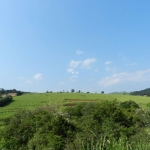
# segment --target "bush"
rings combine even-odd
[[[73,143],[75,147],[75,149],[79,149],[80,148],[76,145],[81,144],[80,142],[82,141],[82,144],[86,145],[91,142],[91,139],[93,139],[93,143],[97,144],[96,143],[97,139],[99,139],[103,137],[105,137],[108,139],[113,139],[117,140],[121,138],[123,136],[128,139],[132,136],[135,135],[138,130],[137,122],[136,118],[136,114],[133,115],[133,112],[131,112],[119,106],[119,104],[115,101],[103,101],[99,103],[90,103],[84,104],[86,103],[79,104],[76,106],[72,108],[67,108],[67,110],[66,110],[70,116],[71,119],[74,120],[75,125],[81,130],[76,134],[76,138]]]
[[[84,104],[86,103],[79,104],[73,108],[67,108],[67,112],[70,114],[70,118],[74,120],[74,122],[80,129],[76,135],[76,137],[73,142],[68,144],[68,150],[71,149],[94,149],[103,149],[101,150],[108,149],[127,149],[127,147],[133,149],[139,149],[139,147],[142,147],[146,149],[150,148],[149,144],[146,148],[145,144],[148,144],[150,141],[150,137],[145,130],[145,126],[141,126],[141,124],[146,124],[148,119],[147,114],[148,116],[148,111],[145,115],[145,119],[143,121],[141,116],[139,115],[142,113],[138,113],[135,111],[128,111],[128,109],[125,109],[119,106],[121,105],[115,101],[103,101],[99,103],[90,103]],[[143,132],[144,135],[142,137],[140,136]],[[131,108],[133,107],[128,107]]]
[[[8,96],[2,97],[0,97],[0,107],[2,107],[8,104],[13,101],[13,100],[12,96],[6,95]]]
[[[150,103],[146,103],[148,104],[146,106],[150,108]]]
[[[134,109],[139,108],[139,105],[133,101],[132,100],[128,100],[130,101],[127,101],[120,103],[120,105],[122,108],[129,109]]]
[[[49,148],[57,150],[62,150],[65,144],[65,143],[73,138],[76,127],[64,117],[64,116],[57,113],[53,110],[50,109],[52,108],[44,108],[44,107],[38,109],[34,111],[23,111],[18,113],[13,117],[8,120],[7,119],[5,131],[3,134],[3,137],[5,141],[5,143],[3,146],[4,148],[16,150],[14,149],[40,149]]]
[[[138,107],[130,102],[126,102],[128,107],[125,107],[116,101],[102,101],[98,103],[81,103],[73,107],[68,107],[62,112],[53,107],[42,107],[37,109],[33,111],[25,110],[17,113],[11,118],[5,120],[6,125],[0,134],[0,148],[2,149],[19,150],[37,149],[67,150],[74,150],[79,149],[83,150],[89,149],[93,150],[99,147],[103,150],[120,149],[126,149],[127,146],[133,149],[137,149],[141,146],[146,145],[150,142],[150,137],[146,131],[144,127],[149,127],[150,123],[150,110],[145,111],[141,109],[134,109],[134,111],[130,111],[128,110]],[[136,143],[139,143],[138,148]]]

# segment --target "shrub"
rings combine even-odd
[[[146,103],[148,104],[145,106],[150,107],[150,103]]]
[[[13,117],[8,120],[7,119],[5,131],[3,134],[3,137],[5,141],[5,143],[3,146],[4,148],[16,150],[14,149],[40,149],[49,148],[57,150],[63,149],[65,143],[73,138],[76,127],[70,122],[62,115],[59,114],[55,111],[50,108],[44,108],[44,107],[38,109],[34,111],[23,111],[18,113]]]
[[[138,128],[136,125],[136,115],[129,111],[120,107],[118,103],[115,101],[103,101],[99,103],[90,103],[84,104],[86,103],[79,104],[76,106],[72,108],[67,108],[67,110],[66,110],[69,114],[71,119],[73,119],[75,124],[81,130],[77,133],[75,143],[80,141],[84,141],[83,143],[88,144],[86,143],[90,142],[92,138],[96,142],[97,138],[106,137],[109,139],[119,139],[122,135],[128,138],[135,134],[137,132]]]
[[[2,97],[0,97],[0,107],[2,107],[8,104],[13,101],[13,100],[12,96],[6,95],[8,96]]]
[[[42,107],[32,111],[30,110],[26,111],[26,110],[19,112],[12,117],[4,121],[6,125],[0,134],[0,149],[20,150],[37,149],[68,150],[74,150],[79,149],[83,150],[89,149],[93,150],[98,148],[103,150],[122,149],[126,149],[128,146],[131,149],[141,149],[138,147],[142,146],[142,147],[150,142],[150,137],[145,130],[145,126],[149,128],[150,122],[150,110],[145,111],[141,109],[134,109],[134,111],[130,111],[128,110],[138,107],[135,105],[132,106],[128,101],[128,107],[123,107],[116,101],[102,101],[95,103],[90,102],[88,103],[81,103],[73,107],[67,107],[62,113],[54,107]],[[137,147],[136,143],[140,143]]]
[[[128,100],[130,101],[127,101],[120,103],[120,105],[122,108],[129,109],[134,109],[139,108],[139,105],[133,101],[132,100]]]

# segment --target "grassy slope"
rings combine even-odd
[[[118,101],[122,101],[133,100],[137,103],[140,104],[141,107],[146,108],[146,104],[150,102],[150,97],[134,96],[126,95],[122,95],[100,94],[96,94],[78,93],[43,93],[41,94],[38,93],[34,94],[25,94],[21,96],[14,97],[14,102],[13,102],[7,106],[3,107],[0,107],[0,118],[4,118],[9,116],[13,114],[15,112],[20,109],[33,109],[39,106],[46,105],[53,105],[60,104],[60,105],[65,103],[65,100],[63,99],[79,99],[84,100],[88,99],[95,100],[95,99],[100,100],[113,100],[117,99]]]

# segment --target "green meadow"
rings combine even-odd
[[[40,106],[50,105],[61,106],[65,106],[82,102],[97,102],[103,100],[116,100],[121,102],[131,100],[135,101],[138,104],[143,108],[147,108],[146,104],[150,103],[150,97],[138,96],[125,95],[117,94],[101,94],[83,93],[32,93],[30,94],[24,94],[21,96],[17,96],[13,97],[13,102],[8,105],[4,107],[0,107],[0,119],[8,117],[12,115],[16,112],[22,109],[34,109]]]

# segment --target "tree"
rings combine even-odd
[[[104,91],[101,91],[101,94],[104,94]]]
[[[71,93],[74,93],[76,91],[73,89],[71,89]]]
[[[18,90],[14,89],[11,91],[15,92]]]

